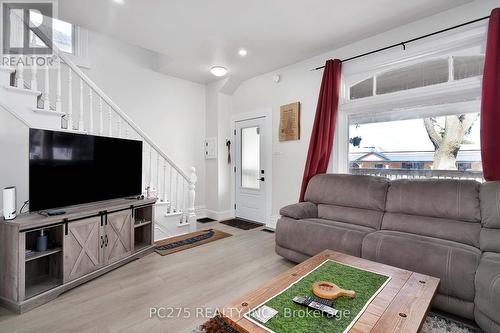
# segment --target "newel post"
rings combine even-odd
[[[197,179],[196,171],[195,167],[191,167],[190,170],[189,176],[188,197],[188,223],[190,223],[190,230],[195,232],[196,228],[196,224],[195,201],[195,191]]]

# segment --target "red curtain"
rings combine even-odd
[[[304,202],[304,197],[308,182],[314,175],[326,172],[331,154],[337,115],[342,64],[340,60],[336,59],[327,61],[324,70],[320,92],[312,131],[309,146],[303,177],[300,195],[300,202]]]
[[[481,150],[484,178],[489,181],[500,181],[500,8],[497,8],[492,11],[489,22],[484,70],[481,109]]]

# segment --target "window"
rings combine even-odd
[[[52,39],[54,44],[62,51],[70,54],[74,54],[75,36],[75,28],[72,24],[56,19],[52,19]],[[43,31],[42,21],[43,23],[43,16],[39,12],[35,10],[30,10],[30,24],[35,27],[40,27]],[[45,43],[32,31],[30,31],[30,47],[45,47]]]
[[[374,79],[373,78],[369,78],[355,85],[350,88],[350,93],[351,99],[357,99],[366,97],[373,96],[373,83]]]
[[[466,113],[435,117],[428,116],[405,120],[381,121],[377,122],[369,121],[350,124],[349,129],[349,138],[358,137],[361,141],[357,147],[349,143],[349,164],[357,169],[356,174],[361,169],[381,169],[398,170],[399,174],[422,170],[436,171],[435,170],[482,172],[480,148],[480,130],[479,113]]]
[[[390,70],[379,74],[352,85],[349,89],[350,94],[349,99],[353,100],[370,97],[377,95],[381,95],[445,83],[450,81],[450,61],[452,62],[453,80],[460,80],[483,75],[484,55],[477,55],[475,56],[453,56],[446,58],[428,60],[423,62]],[[376,86],[376,91],[373,90]]]

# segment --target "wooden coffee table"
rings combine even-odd
[[[282,291],[328,259],[385,275],[390,276],[391,279],[378,295],[374,298],[365,311],[359,318],[349,332],[366,333],[410,332],[415,333],[419,331],[424,321],[432,300],[437,290],[440,280],[436,278],[340,253],[330,250],[326,250],[296,266],[267,283],[260,288],[249,293],[227,305],[221,310],[221,314],[225,321],[242,333],[263,333],[267,331],[248,320],[243,315]]]

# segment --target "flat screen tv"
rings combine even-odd
[[[38,211],[117,198],[136,196],[141,194],[142,172],[142,142],[138,141],[81,134],[35,129],[30,129],[29,136],[29,203],[30,211]]]

